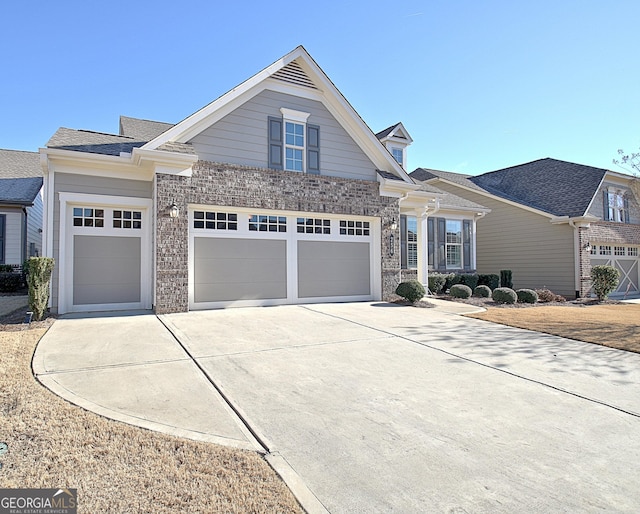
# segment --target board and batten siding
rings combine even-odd
[[[569,297],[574,297],[576,292],[575,276],[574,229],[567,224],[554,225],[550,222],[550,218],[515,206],[438,181],[434,185],[443,190],[465,198],[491,209],[490,213],[477,221],[477,272],[484,274],[499,274],[500,270],[509,269],[513,271],[513,284],[516,289],[525,288],[534,289],[546,287],[556,293]]]
[[[266,168],[268,164],[268,116],[280,117],[280,107],[310,113],[307,123],[320,126],[320,174],[351,179],[376,180],[375,166],[339,123],[320,102],[269,90],[265,90],[254,97],[207,129],[190,140],[196,151],[200,160]]]
[[[59,193],[64,192],[126,197],[152,199],[153,184],[151,181],[129,180],[68,173],[55,173],[54,185],[53,242],[53,256],[57,265],[59,261],[60,221],[60,210]],[[59,289],[58,271],[57,266],[52,276],[51,295],[51,307],[53,312],[57,312],[58,297]]]

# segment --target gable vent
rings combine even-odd
[[[293,61],[272,75],[271,78],[272,78],[296,85],[314,89],[318,89],[298,63]]]

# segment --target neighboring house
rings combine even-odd
[[[16,267],[21,266],[27,258],[41,255],[42,247],[42,232],[43,210],[42,192],[43,180],[39,153],[10,150],[0,150],[0,264],[8,264]]]
[[[41,151],[45,173],[45,254],[54,257],[57,263],[52,280],[51,308],[55,312],[152,308],[161,313],[234,306],[390,299],[402,276],[413,276],[426,283],[429,215],[435,211],[459,221],[450,251],[461,268],[474,268],[475,218],[488,210],[434,187],[415,184],[402,167],[411,138],[399,123],[378,139],[302,46],[298,48],[176,125],[121,117],[119,135],[60,128]]]
[[[418,168],[409,175],[416,180],[482,204],[492,210],[477,224],[477,270],[482,273],[498,273],[503,269],[512,269],[515,288],[548,288],[567,297],[586,296],[590,294],[590,269],[595,264],[610,264],[621,270],[621,280],[616,296],[640,294],[639,258],[640,238],[640,211],[631,186],[637,179],[630,175],[554,159],[548,158],[476,176]]]

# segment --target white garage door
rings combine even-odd
[[[268,305],[338,301],[364,301],[378,299],[380,294],[379,220],[375,218],[317,215],[319,214],[255,210],[208,206],[191,206],[190,211],[190,256],[189,273],[190,309],[217,308],[231,306]]]
[[[150,200],[132,199],[61,193],[61,227],[65,227],[60,234],[60,260],[63,264],[59,278],[59,313],[110,310],[151,309],[151,275],[152,269],[149,240],[150,232]]]
[[[640,294],[640,269],[639,248],[636,246],[618,246],[610,244],[592,246],[591,265],[609,265],[617,268],[620,272],[620,280],[619,285],[615,292],[610,295],[612,298],[633,297],[638,297]]]

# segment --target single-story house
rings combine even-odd
[[[477,223],[477,270],[482,273],[497,273],[503,269],[512,269],[514,286],[518,288],[548,288],[569,298],[590,295],[592,266],[602,264],[613,265],[621,271],[620,284],[614,296],[640,296],[640,212],[637,194],[638,178],[627,174],[549,158],[474,176],[422,168],[415,169],[410,175],[413,179],[481,204],[492,210]]]
[[[118,134],[60,128],[40,151],[43,163],[45,191],[44,254],[55,258],[57,264],[52,279],[51,309],[56,312],[153,308],[159,313],[237,306],[344,301],[369,301],[390,298],[401,279],[410,275],[427,284],[429,243],[454,268],[475,269],[475,222],[489,210],[430,184],[416,184],[404,169],[411,137],[400,123],[375,135],[304,48],[300,46],[176,125],[121,116]],[[428,237],[428,226],[442,232]]]
[[[41,255],[42,243],[43,203],[42,197],[43,176],[39,153],[1,149],[0,154],[0,264],[11,265],[16,268],[20,267],[27,258]]]

